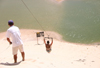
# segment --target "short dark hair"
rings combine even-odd
[[[7,23],[11,26],[14,24],[11,22]]]
[[[46,42],[49,44],[49,41]]]

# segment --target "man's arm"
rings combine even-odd
[[[50,45],[50,47],[53,43],[53,39],[52,37],[52,41]]]
[[[7,40],[9,43],[9,44],[13,44],[12,43],[8,37]]]
[[[44,39],[44,43],[46,44],[45,37]]]

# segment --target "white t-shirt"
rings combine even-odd
[[[10,38],[11,36],[12,42],[13,47],[20,46],[18,45],[23,45],[23,43],[20,37],[21,34],[20,33],[19,28],[15,26],[11,26],[7,31],[7,36],[6,34],[7,38]]]

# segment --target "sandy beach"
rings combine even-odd
[[[89,45],[83,44],[79,44],[69,43],[62,40],[62,36],[54,32],[49,31],[45,31],[51,36],[49,37],[53,37],[54,41],[54,42],[52,46],[52,51],[49,53],[46,52],[45,46],[43,42],[43,38],[38,38],[38,42],[39,44],[38,46],[37,41],[36,32],[40,32],[41,30],[24,29],[20,29],[21,35],[21,37],[24,43],[25,57],[25,61],[21,61],[21,55],[19,51],[18,54],[18,63],[14,64],[12,52],[12,45],[8,45],[10,44],[6,41],[6,32],[4,32],[0,33],[0,68],[100,68],[100,45],[92,45],[94,44]]]

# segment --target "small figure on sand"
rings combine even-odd
[[[46,50],[49,54],[51,51],[51,47],[53,43],[53,38],[51,38],[52,40],[50,45],[50,42],[48,40],[46,44],[46,41],[44,37],[45,48],[46,46]]]
[[[8,21],[8,26],[10,27],[7,31],[6,38],[7,36],[7,42],[8,40],[9,44],[12,44],[12,50],[14,61],[14,63],[17,63],[17,54],[18,50],[20,50],[22,57],[22,61],[26,60],[25,59],[25,55],[23,45],[23,43],[20,37],[20,35],[21,35],[18,27],[16,26],[14,26],[14,22],[11,20]],[[10,38],[11,38],[11,39],[10,40]],[[12,41],[11,42],[11,40],[12,40]]]

